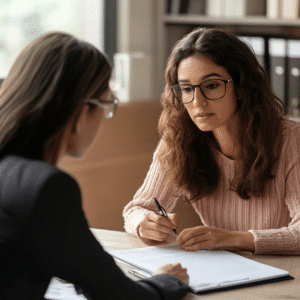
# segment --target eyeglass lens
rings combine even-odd
[[[202,83],[198,86],[200,89],[204,97],[210,100],[214,100],[222,98],[225,94],[226,90],[226,84],[225,82],[221,80],[216,79],[214,80],[209,80]],[[188,103],[191,102],[194,98],[195,88],[197,87],[187,84],[178,84],[172,88],[174,94],[176,98],[180,101],[184,103]]]

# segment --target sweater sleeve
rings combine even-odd
[[[175,277],[166,274],[152,277],[150,280],[134,281],[125,276],[115,263],[113,258],[105,251],[90,231],[81,206],[81,198],[78,184],[69,176],[60,172],[51,176],[43,186],[38,196],[39,200],[32,215],[21,244],[28,254],[33,257],[37,267],[41,272],[41,276],[59,277],[73,283],[82,290],[88,299],[176,299],[180,299],[189,291],[188,287]]]
[[[286,182],[283,184],[285,191],[284,196],[284,200],[289,210],[291,219],[290,223],[286,226],[278,229],[258,230],[248,230],[254,235],[255,249],[255,254],[275,254],[300,255],[300,177],[300,148],[299,133],[295,131],[292,132],[288,142],[285,146],[281,160],[285,161],[285,168],[279,171],[283,173],[281,180]]]
[[[167,212],[171,212],[175,206],[178,198],[181,194],[181,190],[174,186],[167,183],[167,175],[166,171],[162,168],[158,160],[157,155],[160,149],[162,141],[160,142],[157,149],[154,153],[152,163],[144,181],[142,185],[138,190],[131,201],[126,205],[123,211],[124,223],[124,227],[126,232],[133,235],[138,236],[138,231],[139,223],[143,220],[146,213],[150,211],[157,211],[156,207],[153,200],[154,198],[158,199],[160,204],[164,207]]]
[[[285,201],[288,206],[292,220],[288,226],[277,229],[259,230],[249,230],[254,235],[255,247],[255,254],[275,254],[300,255],[300,183],[299,179],[300,169],[300,161],[298,161],[290,171],[287,177],[286,182],[286,188]]]

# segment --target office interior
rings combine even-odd
[[[159,140],[157,125],[161,110],[160,97],[164,88],[164,70],[168,56],[177,40],[197,27],[219,27],[231,30],[243,38],[248,42],[269,75],[270,80],[274,85],[274,91],[285,102],[287,113],[291,118],[298,120],[300,106],[299,101],[300,91],[299,87],[300,69],[300,30],[299,1],[287,0],[281,2],[291,2],[289,7],[270,7],[269,0],[261,1],[241,0],[239,9],[233,9],[229,0],[216,1],[210,0],[101,0],[82,1],[62,0],[47,0],[49,5],[43,7],[44,15],[48,15],[46,9],[54,15],[55,6],[66,1],[70,5],[75,4],[82,12],[82,6],[89,2],[91,7],[84,11],[89,21],[83,21],[82,26],[88,27],[83,34],[80,30],[79,36],[93,42],[92,38],[96,39],[95,44],[106,53],[114,68],[114,72],[111,84],[120,100],[120,104],[116,116],[109,120],[104,120],[95,142],[87,155],[82,159],[65,158],[60,162],[59,167],[74,176],[79,183],[83,197],[83,207],[91,227],[123,231],[122,210],[142,184],[152,160],[153,153]],[[39,1],[12,0],[8,1],[0,0],[0,8],[2,3],[22,3],[22,11],[18,10],[15,5],[10,7],[10,20],[0,11],[0,27],[7,23],[22,19],[28,29],[27,36],[33,37],[44,30],[40,27],[36,29],[34,24],[41,26],[42,22],[28,20],[28,14],[21,18],[24,12],[38,10]],[[175,210],[180,211],[182,228],[200,224],[200,219],[181,196]],[[0,59],[5,46],[3,30],[0,36]],[[79,16],[75,14],[67,16],[71,23]],[[5,71],[2,71],[0,62],[0,77],[5,77]],[[219,6],[225,3],[228,7],[224,10]],[[55,30],[65,29],[56,24]],[[16,10],[16,16],[11,13],[12,7]],[[98,7],[98,14],[94,15],[95,7]],[[70,15],[77,10],[70,10]],[[248,8],[251,1],[251,10]],[[87,31],[92,28],[92,32]]]

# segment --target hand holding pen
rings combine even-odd
[[[156,198],[154,198],[154,201],[158,211],[160,215],[164,217],[169,220],[167,213],[163,207],[161,206]],[[174,234],[177,236],[177,232],[176,229],[173,229]]]
[[[159,203],[156,198],[153,204],[155,203],[155,207],[157,211],[150,211],[146,213],[142,221],[140,222],[137,230],[140,238],[142,239],[145,244],[150,245],[157,245],[166,240],[168,237],[177,233],[176,230],[179,226],[179,215],[175,213],[171,213],[167,214],[163,207]]]

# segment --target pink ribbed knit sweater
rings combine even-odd
[[[248,200],[241,199],[237,193],[229,189],[229,185],[234,175],[235,161],[230,159],[219,153],[217,158],[221,171],[222,180],[217,190],[213,195],[205,197],[192,203],[195,210],[199,215],[206,226],[221,228],[237,231],[250,231],[254,237],[256,254],[300,254],[300,124],[287,121],[284,131],[284,142],[276,176],[264,197],[252,197]],[[179,196],[186,191],[167,184],[165,178],[166,172],[161,168],[156,156],[160,147],[154,153],[153,161],[143,184],[136,193],[132,201],[128,203],[123,212],[125,223],[125,231],[136,236],[138,224],[142,221],[144,214],[150,210],[156,211],[153,198],[159,196],[160,203],[169,213],[173,209]]]

